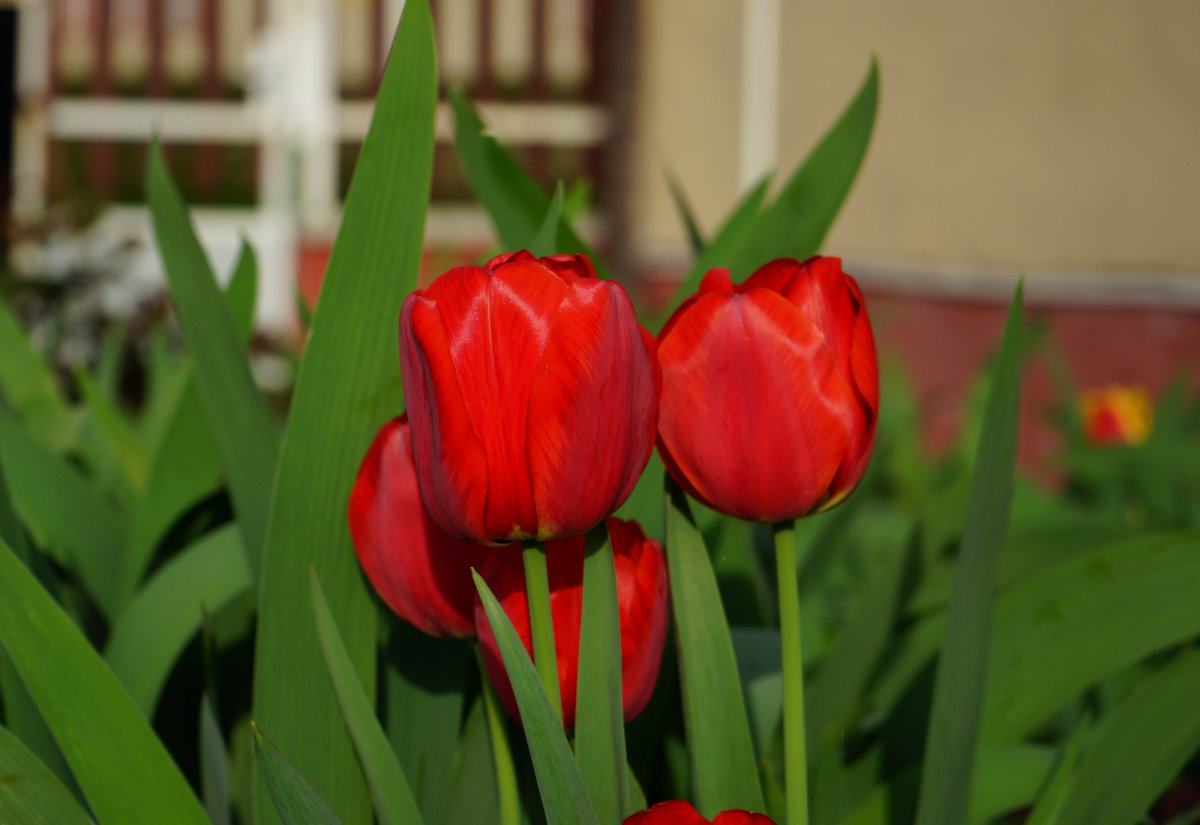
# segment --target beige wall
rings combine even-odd
[[[1200,290],[1200,48],[1200,4],[1190,0],[1025,0],[987,3],[976,0],[844,0],[838,3],[784,2],[781,112],[778,132],[781,168],[790,171],[836,117],[860,83],[873,52],[880,59],[882,88],[876,134],[861,177],[827,244],[827,250],[879,264],[880,271],[1027,272],[1033,279],[1130,286],[1173,283],[1185,293]],[[657,0],[643,4],[638,186],[634,199],[640,246],[650,254],[683,255],[683,239],[658,167],[666,162],[680,175],[706,227],[711,229],[736,196],[738,84],[741,2]]]

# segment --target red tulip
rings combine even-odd
[[[635,813],[625,819],[623,825],[709,825],[710,821],[702,816],[688,803],[684,801],[674,800],[655,804],[647,810]],[[712,825],[776,825],[771,819],[763,814],[751,813],[741,810],[731,810],[719,814],[711,821]]]
[[[525,251],[496,257],[484,267],[454,267],[405,301],[401,316],[402,375],[409,411],[419,483],[428,512],[446,532],[464,539],[495,544],[534,538],[543,540],[584,533],[614,511],[629,496],[653,446],[660,381],[653,339],[638,325],[629,297],[617,283],[598,279],[585,256],[555,256],[538,260]]]
[[[499,552],[477,544],[458,541],[445,534],[427,515],[421,501],[412,459],[408,421],[403,415],[382,426],[363,461],[350,496],[348,523],[359,560],[369,580],[389,607],[402,618],[427,633],[437,636],[468,636],[474,634],[474,606],[477,594],[469,570]]]
[[[682,303],[659,335],[659,360],[664,374],[657,443],[668,470],[686,492],[712,508],[749,521],[779,522],[834,506],[852,490],[864,473],[874,439],[878,404],[878,374],[873,336],[862,295],[853,278],[842,272],[840,259],[818,257],[802,262],[780,259],[764,266],[736,287],[725,269],[708,272],[698,293]]]
[[[1090,443],[1097,446],[1136,445],[1144,443],[1149,437],[1153,428],[1154,408],[1149,394],[1140,386],[1112,385],[1083,392],[1079,404],[1084,435]]]
[[[614,556],[621,634],[622,685],[624,718],[628,721],[640,713],[649,699],[657,678],[667,628],[668,600],[668,580],[663,553],[657,540],[647,539],[638,523],[609,517],[607,525]],[[547,547],[550,598],[564,726],[574,727],[582,598],[584,537],[578,536],[551,542]],[[519,554],[498,554],[479,569],[531,655],[532,647],[524,573]],[[475,623],[486,669],[501,701],[513,717],[519,719],[516,702],[493,634],[481,604],[476,604]]]

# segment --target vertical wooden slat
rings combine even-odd
[[[95,0],[93,8],[93,40],[96,50],[96,61],[90,91],[93,96],[106,97],[112,93],[114,86],[111,69],[109,42],[109,31],[111,20],[110,0]],[[116,183],[117,155],[115,146],[111,140],[95,141],[87,147],[87,182],[93,193],[103,199],[110,198],[114,193]]]
[[[630,199],[632,190],[633,142],[639,47],[638,4],[636,0],[595,0],[593,15],[593,86],[596,100],[602,102],[609,116],[609,132],[602,144],[593,151],[598,202],[606,221],[604,245],[614,272],[632,273],[635,261],[630,241],[632,237]]]
[[[203,45],[204,63],[201,75],[200,91],[203,97],[210,99],[220,97],[219,50],[219,10],[217,0],[199,0],[199,23]],[[212,143],[206,143],[198,146],[194,179],[197,193],[204,199],[211,200],[217,193],[220,187],[222,174],[222,147]]]

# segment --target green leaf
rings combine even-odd
[[[710,818],[727,809],[763,810],[763,799],[733,646],[709,557],[683,492],[667,476],[666,483],[666,546],[671,598],[680,670],[684,717],[691,760],[692,784],[700,812]]]
[[[122,598],[120,594],[125,537],[120,517],[71,464],[34,439],[6,414],[0,412],[0,459],[14,507],[26,526],[52,559],[76,575],[104,615],[110,617],[118,611]]]
[[[660,329],[670,315],[687,298],[697,291],[705,274],[712,268],[727,267],[735,254],[748,240],[762,209],[770,181],[770,177],[765,177],[749,190],[732,212],[722,227],[708,244],[697,254],[684,279],[677,288],[667,307],[654,320],[652,328],[656,331]]]
[[[617,823],[633,812],[625,809],[628,791],[622,691],[621,640],[617,588],[612,547],[603,523],[587,535],[584,561],[577,688],[575,743],[576,758],[591,800],[601,822]]]
[[[1200,715],[1197,711],[1197,699],[1200,695],[1200,652],[1193,650],[1181,655],[1141,685],[1134,695],[1124,702],[1097,732],[1084,756],[1056,820],[1056,825],[1123,825],[1140,820],[1200,747]]]
[[[212,614],[252,587],[253,581],[241,537],[235,526],[228,525],[203,537],[173,558],[152,577],[130,602],[114,625],[105,650],[105,660],[147,719],[152,718],[159,695],[177,658],[200,627],[205,611]]]
[[[77,425],[64,400],[52,370],[31,344],[17,320],[7,306],[0,302],[0,352],[4,353],[0,361],[0,398],[40,441],[60,449],[69,445],[76,434]]]
[[[225,294],[233,321],[242,341],[246,341],[252,332],[258,287],[258,268],[257,259],[253,247],[243,238],[235,264]]]
[[[665,175],[667,184],[674,204],[686,231],[692,253],[698,256],[704,249],[706,244],[691,206],[681,183],[678,178],[673,172],[667,171]]]
[[[258,722],[272,733],[278,746],[348,823],[368,820],[372,801],[330,682],[312,676],[325,667],[314,627],[295,619],[311,610],[307,568],[319,568],[329,605],[359,678],[373,702],[378,614],[358,565],[346,523],[346,505],[358,466],[378,427],[402,409],[397,336],[399,311],[406,294],[417,284],[431,175],[437,93],[433,30],[426,2],[407,0],[380,89],[374,115],[345,204],[343,222],[332,253],[299,372],[281,456],[261,585],[253,702]],[[264,825],[275,818],[261,793],[256,794],[256,823]]]
[[[382,660],[386,730],[405,775],[411,778],[413,790],[424,818],[429,823],[442,823],[453,797],[451,788],[458,741],[447,732],[456,732],[462,723],[464,706],[463,691],[468,674],[474,667],[473,640],[433,638],[388,612],[388,642]]]
[[[231,825],[230,759],[209,694],[205,693],[201,699],[199,730],[200,767],[202,795],[207,814],[214,825]]]
[[[230,308],[217,284],[207,258],[197,238],[182,199],[168,171],[160,147],[154,143],[149,152],[147,175],[147,197],[156,238],[183,332],[195,364],[195,378],[199,397],[225,474],[252,569],[256,576],[260,569],[278,452],[276,427],[251,374],[242,336]]]
[[[24,825],[89,825],[92,821],[67,789],[51,771],[9,731],[0,726],[0,822]]]
[[[951,594],[926,741],[925,758],[916,821],[920,825],[953,825],[966,821],[974,759],[977,747],[987,674],[988,646],[997,561],[1003,545],[1012,493],[1020,394],[1022,321],[1022,285],[1018,284],[1008,315],[998,357],[994,369],[975,466],[955,578]]]
[[[854,99],[831,130],[827,133],[785,185],[772,205],[755,221],[752,233],[731,258],[730,268],[736,278],[744,277],[763,264],[781,257],[804,259],[817,253],[853,184],[865,155],[873,129],[878,102],[879,86],[877,62],[873,59],[866,78]]]
[[[370,788],[376,814],[381,825],[417,825],[423,821],[409,783],[374,712],[373,707],[355,673],[353,665],[322,590],[315,568],[310,568],[312,608],[317,631],[328,672],[338,697],[345,722],[353,740]]]
[[[446,816],[443,821],[447,825],[473,825],[498,822],[499,812],[494,768],[489,741],[488,727],[483,700],[475,701],[468,713],[456,748]]]
[[[1071,786],[1083,747],[1091,731],[1086,716],[1062,745],[1056,764],[1039,793],[1034,807],[1024,825],[1054,825],[1058,823],[1062,805]]]
[[[484,131],[484,124],[472,105],[460,91],[453,91],[449,98],[454,115],[456,150],[469,185],[480,203],[489,214],[503,246],[510,250],[527,249],[532,246],[551,206],[551,199],[521,165],[509,150]],[[558,253],[588,253],[599,274],[603,275],[601,263],[566,222],[561,220],[554,245]]]
[[[783,690],[780,631],[774,628],[732,626],[731,634],[739,670],[739,676],[745,695],[745,702],[756,751],[760,758],[768,755],[780,729]]]
[[[1092,685],[1155,652],[1200,636],[1200,611],[1196,606],[1196,594],[1200,592],[1200,532],[1190,532],[1145,535],[1108,543],[1087,554],[1071,558],[1009,589],[997,602],[993,624],[986,703],[981,734],[985,742],[1016,741],[1030,735],[1058,709]]]
[[[187,783],[141,713],[81,633],[4,544],[0,543],[0,639],[63,753],[98,821],[104,825],[160,825],[169,821],[173,825],[203,824],[209,822]]]
[[[968,781],[970,788],[969,804],[963,820],[970,825],[983,825],[1030,803],[1046,780],[1054,762],[1053,751],[1047,748],[1025,745],[1007,745],[982,748],[973,762],[973,772]],[[915,768],[903,772],[865,797],[849,814],[840,820],[840,825],[884,825],[905,820],[904,812],[912,810],[913,798],[917,789],[917,772]]]
[[[495,638],[518,705],[548,825],[568,825],[572,823],[599,823],[578,765],[562,730],[562,720],[552,707],[528,653],[507,616],[482,578],[472,570],[477,590]]]
[[[257,724],[252,723],[256,764],[264,780],[273,803],[283,825],[339,825],[341,821],[305,778],[264,735]]]
[[[536,256],[540,257],[557,254],[557,240],[564,217],[564,190],[561,180],[557,185],[544,219],[537,231],[530,245],[530,251]]]
[[[77,370],[75,376],[90,422],[95,428],[97,446],[119,471],[119,480],[123,489],[137,495],[145,488],[147,471],[147,458],[137,432],[131,423],[113,403],[113,399],[98,387],[92,377],[84,370]]]

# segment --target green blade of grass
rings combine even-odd
[[[195,363],[195,377],[199,397],[220,459],[255,576],[260,570],[278,454],[277,431],[251,373],[243,341],[230,308],[220,290],[190,220],[184,202],[167,169],[160,147],[156,144],[150,148],[147,170],[147,198],[159,249],[185,338]]]
[[[511,152],[485,131],[484,123],[466,97],[459,91],[451,92],[450,103],[454,114],[456,150],[471,189],[492,220],[502,245],[509,250],[527,249],[532,246],[551,206],[551,199],[521,165]],[[559,220],[554,246],[559,253],[588,253],[599,274],[603,275],[603,265],[565,220]]]
[[[595,810],[601,822],[618,822],[633,811],[626,810],[628,772],[624,730],[621,659],[621,633],[613,552],[604,524],[587,534],[584,562],[577,687],[575,743],[576,757]]]
[[[710,560],[684,494],[668,476],[666,480],[666,550],[683,701],[683,710],[691,762],[692,784],[699,811],[709,818],[726,809],[763,810],[764,804],[733,644]]]
[[[1012,493],[1018,422],[1022,352],[1022,287],[1019,283],[1010,308],[992,380],[977,455],[953,588],[951,592],[926,741],[925,759],[916,818],[917,825],[960,825],[966,821],[974,760],[983,709],[992,602],[997,561],[1004,542]]]
[[[330,681],[312,677],[325,667],[315,628],[295,619],[310,610],[308,567],[319,568],[329,605],[358,676],[372,700],[375,688],[376,609],[359,568],[346,523],[346,506],[357,469],[378,427],[402,409],[397,332],[401,303],[418,279],[432,164],[437,93],[433,30],[427,4],[421,0],[407,1],[377,99],[374,117],[358,162],[299,372],[282,452],[262,577],[255,669],[254,706],[257,720],[273,735],[278,746],[345,821],[357,823],[370,818],[371,799]],[[257,792],[255,805],[257,825],[275,820],[270,804]]]
[[[1197,711],[1197,701],[1200,696],[1200,652],[1193,650],[1183,654],[1149,678],[1119,707],[1097,732],[1086,752],[1055,821],[1056,825],[1122,825],[1143,820],[1153,803],[1171,784],[1188,761],[1200,748],[1200,715]]]
[[[306,779],[263,734],[258,725],[251,722],[254,740],[255,762],[266,785],[276,811],[283,825],[340,825],[340,820],[331,808]]]
[[[771,206],[755,221],[753,230],[731,259],[730,268],[735,278],[745,277],[758,267],[774,259],[784,257],[803,259],[817,253],[852,186],[864,159],[874,125],[879,93],[878,66],[873,58],[866,78],[853,100],[830,131],[826,134],[784,186]]]
[[[706,244],[693,210],[681,182],[673,172],[667,171],[665,175],[667,185],[677,212],[684,226],[693,255],[700,255],[705,248]]]
[[[423,821],[410,785],[355,673],[354,668],[321,587],[315,568],[310,568],[312,610],[327,669],[340,703],[343,717],[354,743],[371,791],[376,815],[381,825],[420,825]]]
[[[0,727],[0,821],[17,825],[91,825],[92,821],[56,775],[21,743],[19,739],[3,727]]]
[[[105,650],[105,660],[126,688],[134,702],[148,719],[152,717],[159,695],[176,660],[201,626],[204,613],[213,614],[253,586],[253,579],[239,531],[232,524],[201,538],[165,564],[133,598],[114,625]]]
[[[40,545],[53,560],[76,575],[104,615],[111,618],[121,607],[121,582],[124,564],[123,551],[125,540],[123,525],[117,513],[70,463],[33,438],[6,414],[0,412],[0,459],[15,510]]]
[[[0,542],[0,640],[17,669],[101,825],[162,825],[205,825],[208,821],[194,794],[142,714],[82,634],[7,547]]]
[[[564,190],[561,180],[556,187],[554,196],[551,200],[543,221],[530,244],[530,250],[535,256],[542,257],[558,253],[557,243],[560,232],[560,228],[564,220]]]
[[[531,659],[507,616],[482,578],[473,571],[474,580],[516,698],[548,825],[599,825],[599,820],[590,800],[579,766],[562,730],[562,720],[552,707]]]

